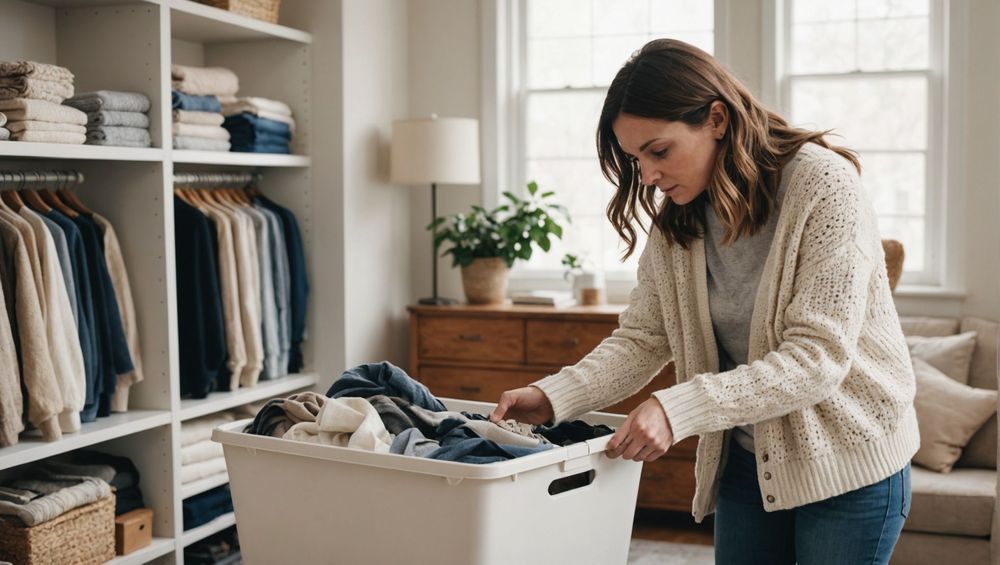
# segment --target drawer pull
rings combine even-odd
[[[478,342],[482,341],[483,339],[482,335],[478,334],[459,334],[458,338],[463,341]]]
[[[574,348],[578,346],[581,340],[577,337],[573,337],[565,340],[565,344],[569,347]]]
[[[459,389],[462,393],[471,394],[477,394],[481,392],[481,387],[477,386],[459,385]]]

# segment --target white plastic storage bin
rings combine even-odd
[[[246,420],[216,428],[212,439],[223,444],[243,556],[248,564],[329,563],[352,565],[600,564],[626,564],[642,463],[608,458],[603,454],[611,435],[504,462],[479,465],[441,461],[291,441],[242,433]],[[493,404],[440,399],[451,410],[490,413]],[[580,418],[592,424],[621,425],[625,417],[595,412]],[[577,487],[554,495],[549,491],[572,485]]]

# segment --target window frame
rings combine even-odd
[[[949,221],[951,212],[958,208],[953,197],[957,185],[951,173],[960,167],[953,166],[958,140],[953,131],[958,113],[948,105],[956,96],[952,64],[957,50],[951,41],[954,17],[958,2],[943,0],[930,0],[928,68],[924,70],[890,71],[857,71],[846,73],[793,74],[787,71],[792,59],[791,38],[792,34],[791,5],[794,0],[766,0],[763,36],[772,40],[764,44],[765,75],[762,82],[770,87],[764,96],[784,116],[791,116],[791,86],[794,79],[837,80],[862,76],[926,76],[928,88],[927,113],[927,144],[925,152],[924,251],[924,270],[904,272],[900,280],[900,290],[916,292],[939,289],[957,293],[961,283],[954,260],[956,247],[955,221]]]

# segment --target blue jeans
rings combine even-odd
[[[910,465],[880,482],[824,500],[787,510],[764,512],[759,488],[755,456],[731,441],[728,458],[721,482],[715,515],[715,562],[721,565],[779,565],[783,564],[820,565],[887,564],[910,508]]]

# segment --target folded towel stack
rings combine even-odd
[[[224,412],[182,423],[181,431],[181,483],[185,485],[199,480],[211,478],[226,474],[226,467],[221,444],[213,442],[211,438],[212,430],[218,426],[234,421],[234,414]]]
[[[232,135],[232,151],[290,154],[290,143],[295,124],[290,107],[283,102],[257,97],[244,97],[223,100],[223,113],[226,117],[225,127]]]
[[[26,61],[12,61],[8,62],[0,62],[0,98],[6,99],[23,98],[49,101],[57,104],[74,95],[74,75],[67,69],[53,65]]]
[[[67,69],[53,65],[26,61],[0,62],[0,110],[5,114],[7,122],[0,130],[0,139],[10,139],[18,141],[75,144],[83,144],[86,140],[86,115],[78,110],[61,106],[63,100],[73,95],[73,74]]]
[[[140,93],[101,90],[93,92],[83,93],[66,100],[64,104],[85,112],[87,116],[87,144],[96,145],[139,147],[151,147],[148,112],[150,108],[150,102],[148,97]]]
[[[238,77],[231,70],[223,68],[202,68],[179,65],[173,65],[171,69],[174,91],[172,95],[173,117],[173,144],[175,149],[230,151],[230,134],[222,125],[222,107],[219,101],[220,96],[231,97],[235,95],[239,87]]]

